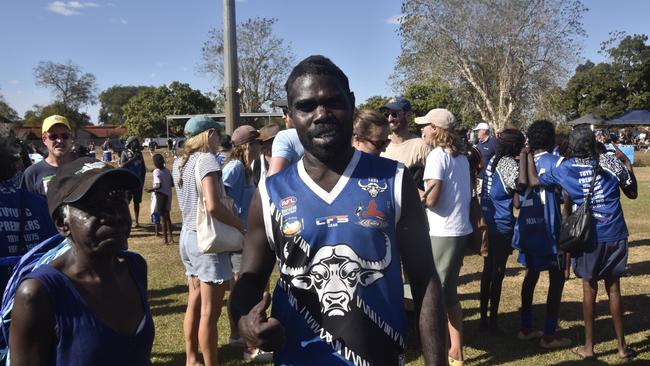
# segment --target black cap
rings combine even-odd
[[[379,109],[387,109],[393,111],[398,111],[402,110],[407,111],[411,111],[411,104],[408,99],[405,98],[401,96],[389,100],[390,101],[383,106]]]
[[[52,179],[48,185],[47,199],[50,216],[63,204],[76,202],[83,198],[94,185],[101,179],[106,179],[110,177],[113,181],[116,189],[120,188],[132,191],[139,188],[140,184],[138,177],[128,170],[119,168],[114,168],[110,165],[104,162],[89,157],[87,158],[80,158],[61,166],[57,169],[56,176]]]

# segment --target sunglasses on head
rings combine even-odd
[[[49,134],[47,136],[49,140],[54,141],[58,140],[59,139],[63,140],[67,140],[71,137],[70,134],[66,133],[56,134],[47,133]]]

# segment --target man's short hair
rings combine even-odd
[[[329,58],[321,55],[313,55],[306,58],[296,65],[291,72],[285,85],[289,106],[291,105],[292,97],[289,92],[292,85],[295,81],[298,78],[305,75],[318,75],[331,76],[337,79],[345,90],[345,92],[350,93],[349,82],[347,77],[340,68],[333,63]]]
[[[354,135],[361,137],[368,137],[370,130],[373,126],[384,128],[388,128],[388,121],[383,114],[371,109],[364,109],[356,112],[354,116],[353,129]]]
[[[11,137],[0,137],[0,180],[4,181],[11,178],[15,175],[16,171],[16,161],[20,159],[20,152],[19,148],[16,143],[16,139]]]

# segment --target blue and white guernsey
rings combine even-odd
[[[513,213],[513,199],[515,192],[519,170],[518,164],[513,157],[504,156],[499,160],[496,168],[493,166],[494,156],[490,161],[485,171],[481,193],[481,206],[484,218],[488,227],[488,233],[492,235],[497,233],[502,234],[512,234],[514,229],[515,219]]]
[[[521,200],[521,205],[519,215],[516,221],[515,230],[513,238],[513,247],[518,249],[523,253],[519,257],[519,262],[528,267],[537,270],[548,270],[550,265],[557,265],[557,259],[558,247],[557,242],[559,235],[561,220],[559,191],[554,187],[545,188],[541,186],[527,189]],[[537,171],[540,176],[549,173],[561,163],[562,158],[548,152],[543,152],[535,155],[534,160]]]
[[[331,192],[326,192],[306,174],[302,160],[261,183],[260,188],[267,238],[278,260],[280,275],[273,297],[272,316],[280,321],[285,328],[286,340],[284,348],[275,354],[276,365],[401,365],[406,344],[403,292],[398,246],[395,227],[400,216],[402,179],[404,167],[401,163],[355,151],[350,163]]]

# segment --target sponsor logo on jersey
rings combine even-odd
[[[280,200],[280,208],[283,209],[287,209],[294,206],[297,202],[297,198],[294,196],[288,196],[290,197],[286,197]]]
[[[289,218],[284,221],[281,228],[283,234],[288,237],[292,237],[298,235],[300,232],[302,228],[302,222],[297,218]]]
[[[349,222],[349,219],[347,215],[333,215],[335,216],[331,216],[321,217],[316,219],[316,224],[317,226],[321,226],[325,225],[328,227],[336,227],[340,224]]]
[[[377,209],[377,203],[373,198],[368,204],[367,209],[364,209],[363,203],[359,203],[355,211],[355,215],[356,215],[358,219],[357,224],[369,228],[377,229],[378,228],[384,228],[388,225],[384,219],[385,214]]]
[[[381,184],[380,184],[378,179],[374,178],[368,178],[366,184],[362,183],[362,179],[358,181],[358,186],[369,194],[371,198],[375,198],[381,193],[385,191],[389,187],[385,181]]]

